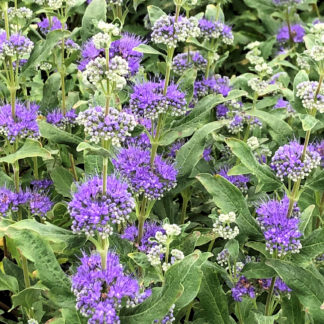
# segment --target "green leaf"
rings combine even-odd
[[[14,187],[14,183],[12,178],[7,175],[7,174],[2,171],[0,171],[0,186],[3,187],[9,188],[13,189]]]
[[[80,324],[85,322],[81,320],[78,313],[76,309],[72,309],[64,308],[60,310],[62,311],[61,312],[64,320],[65,320],[65,324]]]
[[[293,84],[294,92],[294,102],[293,106],[294,108],[297,112],[305,114],[305,108],[304,108],[301,100],[296,96],[298,83],[299,84],[305,81],[309,81],[309,78],[307,73],[303,69],[296,74]]]
[[[88,154],[96,155],[100,155],[104,157],[111,157],[111,155],[109,151],[105,149],[100,146],[95,145],[87,143],[88,142],[82,142],[76,147],[77,152],[81,152],[84,151]]]
[[[150,45],[144,44],[140,44],[140,45],[132,49],[134,50],[134,51],[142,53],[156,55],[160,55],[165,57],[165,55],[152,47]]]
[[[64,131],[42,120],[38,122],[38,124],[41,136],[55,143],[59,144],[63,144],[76,145],[78,144],[83,140],[77,136]]]
[[[282,186],[282,182],[277,179],[271,170],[269,166],[265,165],[262,165],[257,161],[248,145],[242,141],[234,138],[230,138],[226,140],[227,145],[231,148],[232,152],[238,157],[243,165],[248,169],[249,169],[252,174],[256,175],[260,182],[264,191],[272,191],[277,189]]]
[[[147,9],[149,16],[150,21],[152,26],[153,26],[157,19],[158,20],[161,16],[166,15],[166,13],[158,7],[153,5],[149,5],[148,7],[147,5]]]
[[[286,318],[287,324],[305,324],[305,313],[302,309],[302,306],[299,301],[294,292],[291,292],[289,298],[285,296],[285,297],[282,298],[281,309],[282,307],[282,318]]]
[[[313,116],[312,116],[308,114],[298,114],[299,119],[301,120],[303,129],[304,131],[308,131],[314,128],[319,121]]]
[[[254,110],[256,111],[247,111],[246,113],[251,116],[257,117],[265,123],[269,125],[276,133],[286,138],[292,135],[292,129],[286,122],[267,112],[259,110]]]
[[[233,259],[237,259],[239,254],[239,244],[237,240],[233,239],[230,239],[225,245],[224,249],[227,249],[230,255]]]
[[[123,324],[152,324],[153,321],[161,319],[167,314],[170,308],[183,293],[185,288],[183,285],[184,278],[192,271],[196,271],[199,269],[196,265],[202,255],[200,251],[196,251],[188,256],[187,256],[181,261],[171,266],[166,273],[165,278],[165,283],[163,288],[154,288],[151,296],[142,303],[134,308],[124,310],[120,316],[120,319]]]
[[[9,290],[9,291],[14,293],[18,292],[19,288],[17,279],[15,277],[8,275],[5,274],[0,271],[0,291]]]
[[[322,192],[324,191],[324,170],[319,171],[321,172],[316,173],[311,177],[313,178],[308,178],[306,182],[305,187],[311,188],[312,190]]]
[[[12,309],[18,307],[16,306],[21,306],[25,307],[29,309],[33,306],[33,304],[39,300],[40,298],[41,293],[44,289],[33,287],[29,287],[12,296]]]
[[[186,93],[186,101],[188,105],[191,101],[193,97],[194,85],[197,75],[197,70],[191,69],[187,70],[186,70],[179,79],[177,83],[178,84],[181,91],[185,93]]]
[[[209,261],[202,266],[203,276],[202,281],[199,293],[198,295],[199,303],[196,316],[205,320],[201,323],[229,324],[231,323],[228,309],[227,298],[219,281],[217,276],[217,272],[215,268],[210,266]]]
[[[299,228],[302,233],[305,233],[307,226],[312,218],[313,212],[315,208],[315,205],[310,205],[305,209],[301,215],[300,219],[300,223]]]
[[[128,256],[130,258],[139,266],[144,269],[152,267],[148,259],[146,254],[145,253],[137,252],[132,252],[134,253],[129,253]]]
[[[320,229],[318,229],[312,232],[306,239],[302,240],[301,239],[302,248],[300,252],[299,253],[292,256],[292,260],[296,263],[306,265],[311,263],[313,259],[324,251],[324,228]]]
[[[28,139],[27,139],[23,146],[16,152],[12,154],[10,154],[4,157],[0,158],[0,162],[5,162],[13,164],[14,163],[19,160],[24,159],[30,157],[41,157],[44,159],[50,159],[51,157],[51,153],[47,150],[42,147],[40,142],[34,140]]]
[[[54,168],[50,174],[51,178],[52,179],[54,183],[55,189],[58,193],[65,197],[71,198],[71,186],[74,180],[72,175],[68,170],[61,166],[58,166]]]
[[[176,302],[176,310],[180,310],[186,306],[195,299],[200,289],[201,282],[203,277],[203,273],[200,268],[204,265],[208,258],[213,255],[210,253],[202,253],[199,258],[194,264],[192,268],[188,272],[183,274],[182,283],[184,287],[184,292]]]
[[[244,244],[246,245],[244,246],[249,247],[263,254],[264,256],[269,257],[270,257],[270,253],[266,250],[266,247],[264,243],[258,242],[248,242]]]
[[[216,205],[221,209],[223,213],[227,213],[232,211],[237,213],[238,215],[236,222],[239,227],[241,232],[247,235],[251,235],[256,237],[260,237],[261,233],[259,228],[255,220],[252,216],[248,208],[247,203],[240,190],[224,178],[218,175],[214,176],[207,174],[201,174],[196,177],[206,189],[212,197]]]
[[[60,74],[57,72],[52,74],[51,74],[46,81],[43,88],[43,98],[41,103],[41,107],[43,107],[47,109],[57,107],[59,103],[58,96],[58,91],[60,90],[61,84],[61,78]]]
[[[243,268],[241,273],[249,279],[254,279],[271,278],[275,276],[276,275],[275,271],[264,263],[262,262],[249,262]]]
[[[220,7],[221,6],[217,7],[216,6],[212,4],[208,4],[206,8],[205,15],[206,19],[210,20],[211,21],[217,21],[224,22],[224,15]]]
[[[276,319],[278,319],[280,314],[273,315],[271,316],[267,316],[263,314],[254,312],[253,314],[254,318],[258,324],[274,324]]]
[[[306,307],[307,307],[308,311],[312,316],[316,324],[324,323],[324,310],[320,308],[323,303],[324,299],[324,280],[318,280],[318,277],[314,275],[312,271],[305,269],[290,262],[271,259],[266,261],[266,264],[273,268],[287,285],[290,287],[297,296],[301,303]]]
[[[97,23],[101,20],[106,21],[106,16],[107,8],[106,10],[107,5],[105,0],[92,0],[90,4],[88,5],[87,5],[86,9],[82,18],[82,39],[85,40],[87,39],[91,36],[95,34],[96,26]]]
[[[64,229],[50,223],[42,224],[33,219],[25,219],[11,225],[6,228],[0,226],[0,233],[2,232],[4,234],[9,233],[9,236],[12,231],[23,231],[21,230],[33,231],[40,235],[43,239],[50,243],[54,251],[59,253],[70,254],[75,253],[75,249],[80,249],[86,241],[86,237],[83,235],[76,235],[71,231]]]
[[[40,63],[47,60],[51,51],[57,44],[65,35],[69,34],[70,33],[66,31],[56,30],[48,33],[45,41],[41,41],[37,42],[27,62],[23,67],[23,70],[20,76],[22,77],[27,76],[31,69]]]
[[[218,121],[212,122],[204,126],[196,132],[190,140],[185,144],[181,148],[178,152],[176,158],[176,165],[179,170],[178,177],[188,177],[195,166],[201,158],[204,150],[205,139],[208,134],[221,128],[228,122],[222,120]]]

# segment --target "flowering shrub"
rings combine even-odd
[[[133,0],[0,0],[0,323],[107,324],[232,324],[289,324],[324,323],[324,32],[324,2],[314,0]]]

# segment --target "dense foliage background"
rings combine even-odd
[[[0,323],[47,323],[56,324],[93,323],[150,324],[155,323],[240,324],[324,324],[324,141],[323,137],[324,121],[324,3],[316,0],[176,0],[172,1],[114,0],[1,0],[0,34]]]

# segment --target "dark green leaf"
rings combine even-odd
[[[197,176],[197,178],[212,196],[215,203],[222,211],[223,213],[227,213],[232,211],[238,213],[237,221],[236,221],[240,229],[244,234],[253,236],[260,237],[261,233],[259,228],[255,220],[252,216],[249,210],[245,199],[239,189],[222,177],[218,175],[214,176],[207,174],[201,174]]]
[[[56,166],[50,174],[51,178],[52,179],[54,183],[55,189],[58,193],[65,197],[71,198],[71,186],[74,180],[72,174],[66,169],[61,166]]]
[[[3,274],[1,270],[0,273],[0,291],[8,290],[14,293],[17,293],[19,289],[18,282],[16,278],[10,275]]]

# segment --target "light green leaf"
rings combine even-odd
[[[319,121],[314,117],[308,114],[298,114],[299,119],[301,120],[303,129],[304,131],[308,131],[314,128]]]
[[[190,70],[186,70],[179,79],[177,83],[178,84],[181,91],[185,93],[186,93],[186,101],[188,105],[191,101],[193,96],[194,87],[194,83],[196,79],[197,75],[197,70],[193,69],[188,69]]]
[[[283,296],[281,305],[282,311],[282,317],[286,319],[286,323],[293,324],[305,324],[305,313],[302,309],[302,306],[299,301],[295,294],[292,292],[289,297],[284,297]]]
[[[228,122],[223,120],[222,120],[218,121],[212,122],[204,126],[196,132],[190,140],[185,144],[181,148],[178,152],[176,158],[176,165],[179,170],[178,177],[185,177],[189,176],[194,167],[198,162],[201,158],[204,150],[205,139],[208,134],[221,128]]]
[[[18,282],[16,278],[12,276],[2,273],[1,269],[0,271],[0,291],[8,290],[9,291],[15,293],[17,293],[19,289]]]
[[[42,120],[38,122],[38,124],[41,136],[55,143],[60,144],[77,145],[83,140],[77,136],[64,131]]]
[[[41,157],[44,159],[51,159],[51,153],[47,150],[42,147],[40,142],[34,140],[28,139],[27,139],[23,146],[16,152],[12,154],[10,154],[4,157],[0,158],[0,162],[4,162],[13,164],[14,163],[19,160],[24,159],[30,157]]]
[[[27,308],[30,309],[34,303],[41,299],[40,298],[41,293],[44,289],[33,287],[29,287],[19,292],[11,297],[12,299],[12,309],[17,307],[18,306],[22,306]]]
[[[242,141],[234,138],[226,139],[226,142],[231,149],[234,154],[239,158],[241,162],[246,168],[250,170],[250,172],[256,176],[259,180],[263,190],[268,191],[276,190],[282,186],[282,182],[277,179],[271,170],[269,166],[265,165],[262,165],[257,161],[248,145]]]
[[[302,233],[305,233],[307,226],[312,218],[313,212],[315,208],[315,205],[310,205],[305,209],[301,215],[300,219],[300,223],[299,228]]]
[[[246,113],[251,116],[257,117],[265,123],[269,125],[276,133],[286,138],[292,135],[292,129],[286,122],[267,112],[259,110],[254,110],[256,111],[247,111]]]
[[[109,151],[105,149],[100,146],[94,145],[95,144],[90,144],[86,142],[82,142],[76,147],[77,152],[81,152],[84,151],[88,154],[96,155],[100,155],[106,157],[110,157],[111,155]]]
[[[150,45],[144,44],[140,44],[140,45],[132,49],[134,50],[134,51],[142,53],[156,55],[160,55],[165,57],[165,55],[152,47]]]
[[[149,16],[150,21],[152,25],[153,26],[157,19],[158,20],[161,16],[166,15],[166,13],[158,7],[153,5],[149,5],[148,7],[147,5],[147,9]]]
[[[251,235],[255,237],[260,237],[261,233],[259,228],[255,220],[252,216],[248,208],[246,200],[243,196],[241,191],[236,187],[224,178],[218,175],[214,176],[207,174],[201,174],[196,177],[206,189],[212,197],[216,205],[221,209],[223,213],[227,213],[232,211],[237,213],[238,215],[236,222],[240,229],[240,231],[246,235]]]
[[[216,269],[207,262],[202,266],[203,276],[202,281],[200,289],[198,296],[199,302],[196,316],[203,319],[202,323],[229,324],[231,323],[228,309],[227,298],[218,279]]]
[[[51,178],[52,179],[54,183],[55,189],[58,193],[65,197],[71,198],[71,186],[74,180],[72,174],[66,169],[61,166],[58,166],[54,168],[50,174]]]
[[[106,21],[106,19],[107,5],[105,0],[92,0],[90,4],[88,5],[87,5],[86,9],[82,18],[82,39],[85,40],[89,38],[91,36],[95,34],[96,26],[97,23],[101,20]]]
[[[276,275],[275,271],[264,263],[262,262],[249,262],[243,268],[241,273],[249,279],[254,279],[271,278],[275,276]]]

